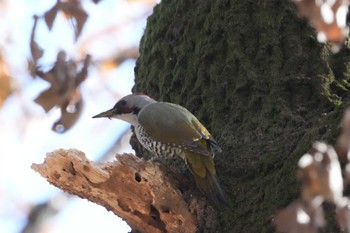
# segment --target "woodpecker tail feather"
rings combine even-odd
[[[195,153],[189,153],[187,157],[187,164],[189,168],[194,176],[196,183],[198,187],[206,197],[210,199],[217,207],[221,208],[228,204],[227,198],[221,188],[217,178],[216,173],[214,162],[211,156],[202,155]]]
[[[194,175],[198,187],[218,208],[222,208],[226,206],[228,203],[227,199],[220,186],[217,179],[216,175],[209,172],[208,171],[206,177],[201,177],[195,174]]]

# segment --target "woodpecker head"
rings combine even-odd
[[[96,115],[92,117],[94,118],[98,118],[103,117],[114,118],[126,121],[133,125],[137,125],[137,117],[139,112],[146,106],[152,103],[157,102],[148,96],[143,94],[131,94],[124,97],[117,102],[112,109],[106,111]]]

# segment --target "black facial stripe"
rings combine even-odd
[[[126,114],[131,113],[133,112],[133,108],[130,108],[126,106],[119,108],[120,109],[120,113],[122,114]]]
[[[126,101],[124,100],[122,100],[118,102],[114,105],[113,110],[114,108],[114,112],[115,114],[119,114],[126,113],[124,112],[128,109],[124,109],[127,107],[125,107],[126,105]]]
[[[139,115],[138,114],[141,109],[137,107],[133,108],[133,112],[135,115]]]
[[[115,109],[119,109],[124,107],[126,105],[126,101],[124,100],[122,100],[118,102],[114,105],[113,109],[114,108]]]

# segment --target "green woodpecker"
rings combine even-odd
[[[194,177],[198,187],[201,191],[217,205],[220,206],[227,203],[225,196],[218,182],[213,158],[216,152],[222,152],[217,143],[208,131],[193,114],[183,107],[179,105],[165,102],[158,102],[146,95],[140,94],[130,94],[119,100],[112,109],[101,113],[92,118],[104,117],[120,119],[130,123],[134,126],[136,136],[139,142],[148,150],[153,154],[157,156],[164,156],[168,157],[175,156],[179,156],[184,160]]]

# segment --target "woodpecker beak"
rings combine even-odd
[[[114,113],[114,109],[110,109],[110,110],[103,112],[92,117],[93,118],[97,118],[108,117],[110,120],[113,115],[114,115],[113,111]]]

